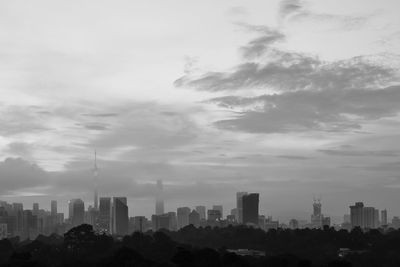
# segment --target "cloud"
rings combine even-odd
[[[284,19],[291,15],[292,15],[299,12],[303,10],[303,6],[304,4],[302,1],[298,0],[284,0],[280,2],[279,9],[279,14],[280,18]]]
[[[329,155],[343,157],[341,156],[352,157],[395,157],[400,155],[400,151],[384,150],[379,150],[375,151],[365,150],[344,149],[320,149],[319,152]]]
[[[234,67],[232,71],[222,72],[208,72],[199,77],[183,76],[174,83],[179,87],[183,86],[200,90],[213,91],[235,91],[256,88],[266,91],[269,89],[276,91],[315,90],[322,90],[333,89],[337,90],[353,88],[370,88],[384,84],[394,80],[396,70],[388,66],[373,63],[363,59],[363,57],[357,57],[345,60],[330,62],[323,61],[314,56],[298,53],[275,50],[269,50],[266,59],[261,60],[265,62],[254,62],[248,61]],[[253,55],[260,52],[257,48],[253,51],[248,53]]]
[[[307,20],[315,21],[319,23],[327,23],[341,30],[354,30],[359,28],[366,24],[370,17],[370,16],[339,15],[337,14],[321,13],[312,11],[308,6],[308,2],[299,0],[284,0],[280,2],[279,9],[279,19],[283,22],[297,22]]]
[[[0,162],[0,173],[1,181],[0,194],[11,194],[18,191],[23,190],[28,190],[36,188],[42,186],[47,185],[50,180],[49,179],[48,173],[37,165],[29,162],[21,158],[8,158]]]
[[[256,110],[245,110],[234,115],[232,119],[221,120],[216,122],[217,126],[222,128],[241,131],[266,133],[283,132],[309,131],[313,130],[322,131],[344,131],[360,129],[365,122],[377,120],[383,118],[396,116],[400,111],[400,107],[398,104],[400,100],[400,86],[392,86],[381,89],[369,90],[362,89],[342,90],[300,91],[288,92],[278,94],[268,95],[264,95],[252,98],[247,98],[231,96],[227,97],[217,98],[210,100],[221,106],[233,108],[260,103],[263,105]]]

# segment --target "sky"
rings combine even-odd
[[[260,192],[260,213],[285,221],[291,218],[310,219],[313,197],[321,197],[323,213],[338,222],[355,201],[364,201],[365,205],[388,210],[389,217],[400,215],[400,109],[400,24],[398,0],[303,0],[221,0],[217,1],[159,0],[95,0],[74,1],[48,0],[27,1],[17,0],[0,0],[0,199],[11,202],[21,202],[29,209],[34,201],[48,210],[51,199],[58,199],[60,210],[66,212],[68,199],[82,198],[87,206],[93,205],[93,161],[95,149],[98,156],[100,196],[128,196],[130,216],[150,216],[154,211],[157,179],[163,179],[166,210],[171,212],[180,206],[212,205],[222,204],[226,215],[236,204],[235,195],[237,191]]]

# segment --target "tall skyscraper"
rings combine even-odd
[[[324,218],[322,212],[322,207],[321,200],[320,198],[316,199],[314,196],[313,207],[313,213],[311,216],[311,222],[312,228],[321,228],[323,225]]]
[[[98,180],[99,170],[97,164],[97,152],[95,149],[94,162],[93,174],[94,182],[94,209],[97,210],[98,210]]]
[[[355,205],[351,206],[350,207],[350,216],[351,226],[352,228],[357,227],[359,227],[364,228],[363,219],[363,214],[364,204],[361,202],[356,202]]]
[[[177,210],[177,226],[178,230],[188,225],[189,225],[189,215],[191,211],[189,207],[179,207]]]
[[[119,235],[124,235],[128,234],[129,220],[128,213],[127,198],[125,197],[114,197],[113,199],[112,220],[112,230],[113,228],[112,234]]]
[[[243,223],[246,224],[258,225],[259,213],[259,194],[257,193],[250,193],[252,194],[243,195],[242,198],[242,205]]]
[[[98,223],[98,231],[99,231],[103,233],[111,233],[111,206],[112,208],[111,202],[111,198],[109,197],[101,197],[100,199]]]
[[[164,214],[164,206],[163,189],[163,185],[162,180],[157,180],[157,185],[156,200],[155,213],[156,215],[160,215]]]
[[[56,200],[52,200],[51,203],[51,216],[57,216],[57,202]]]
[[[195,208],[196,212],[198,212],[200,216],[200,220],[206,220],[206,207],[204,206],[196,206]]]
[[[71,199],[69,203],[70,218],[72,226],[75,227],[80,225],[84,223],[84,216],[85,212],[84,203],[81,199]]]
[[[236,196],[237,202],[237,207],[236,205],[237,211],[237,222],[239,223],[243,223],[243,204],[242,199],[244,195],[247,195],[247,192],[237,192]]]
[[[387,210],[385,209],[381,211],[381,224],[384,225],[388,225],[387,214]]]

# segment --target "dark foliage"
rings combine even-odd
[[[384,233],[378,230],[372,230],[366,233],[357,228],[350,232],[344,231],[336,231],[330,227],[320,230],[315,229],[293,230],[278,229],[267,232],[242,226],[222,228],[196,228],[191,225],[176,232],[164,231],[143,233],[136,232],[121,239],[114,239],[110,236],[96,234],[90,225],[81,225],[70,230],[63,236],[54,235],[48,236],[38,236],[36,240],[20,242],[18,239],[0,240],[0,267],[11,266],[71,266],[76,267],[85,266],[133,266],[220,267],[228,266],[237,267],[318,267],[345,267],[400,266],[400,231],[391,231]],[[227,250],[243,248],[257,250],[266,253],[264,257],[240,256]],[[348,253],[342,257],[337,256],[340,248],[349,248]]]

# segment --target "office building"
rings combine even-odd
[[[198,214],[199,212],[200,220],[206,220],[206,207],[204,206],[196,206],[195,209]]]
[[[381,211],[381,224],[382,226],[386,226],[388,225],[387,214],[387,210],[385,209]]]
[[[56,200],[52,200],[51,203],[51,216],[57,216],[57,202]]]
[[[178,230],[188,225],[189,225],[189,215],[191,211],[189,207],[179,207],[177,210],[177,228]]]
[[[147,229],[148,221],[146,217],[142,216],[135,216],[134,219],[134,224],[133,228],[134,232],[143,232],[147,231]]]
[[[213,208],[211,209],[215,210],[219,210],[221,215],[220,219],[224,218],[223,217],[223,206],[221,205],[213,205]]]
[[[200,225],[200,217],[199,213],[194,210],[192,210],[192,211],[189,215],[189,224],[194,225],[192,226],[199,227]]]
[[[247,194],[242,196],[242,221],[244,224],[257,225],[258,225],[259,213],[259,194],[257,193],[250,193],[252,194]]]
[[[236,205],[237,213],[237,222],[239,223],[243,223],[243,203],[242,199],[244,195],[247,195],[247,192],[238,192],[236,193],[237,207]]]
[[[163,185],[162,180],[157,180],[157,185],[156,200],[155,213],[156,215],[160,215],[164,214],[164,204],[163,189]]]
[[[350,206],[350,216],[351,226],[352,228],[357,227],[359,227],[363,229],[366,228],[375,228],[379,227],[379,211],[376,209],[372,207],[365,207],[363,203],[361,202],[356,202],[355,205]]]
[[[112,220],[112,234],[117,235],[124,235],[128,234],[129,220],[128,213],[127,198],[125,197],[114,197],[113,199]]]
[[[69,210],[70,214],[69,215],[70,221],[72,226],[75,227],[84,223],[84,217],[85,213],[84,202],[80,199],[73,199],[69,201]]]
[[[101,197],[99,201],[99,209],[98,222],[97,229],[98,231],[103,233],[110,234],[111,232],[111,209],[112,207],[111,202],[111,198],[109,197]]]
[[[208,223],[215,222],[221,220],[221,212],[220,210],[216,210],[212,209],[207,211],[207,219]]]

